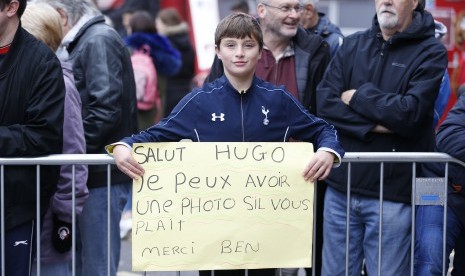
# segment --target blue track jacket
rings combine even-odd
[[[135,135],[126,138],[121,141],[130,145],[143,142],[159,142],[178,141],[182,139],[188,139],[199,142],[287,142],[290,138],[303,141],[312,142],[315,149],[326,148],[338,155],[339,159],[344,156],[344,151],[339,143],[336,130],[325,121],[309,113],[292,95],[285,91],[283,87],[279,87],[255,77],[251,86],[248,90],[239,92],[230,84],[226,77],[223,76],[214,81],[194,90],[182,99],[174,109],[171,114],[152,127]]]

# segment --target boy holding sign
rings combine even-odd
[[[217,27],[215,34],[216,55],[223,61],[224,75],[214,81],[194,90],[182,99],[169,115],[157,124],[138,134],[125,138],[119,142],[107,146],[107,151],[113,155],[119,170],[136,180],[144,174],[144,169],[132,156],[132,147],[133,143],[158,142],[171,142],[187,139],[198,142],[286,142],[293,140],[312,142],[317,150],[302,173],[305,180],[323,180],[328,176],[333,165],[340,163],[344,152],[337,138],[337,133],[331,125],[311,114],[283,87],[274,85],[255,77],[254,73],[257,62],[260,58],[263,47],[262,31],[257,20],[252,16],[242,13],[233,13],[224,18]]]

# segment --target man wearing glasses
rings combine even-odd
[[[284,85],[312,114],[316,114],[316,86],[321,80],[330,58],[328,45],[320,36],[311,34],[299,25],[301,14],[303,10],[299,0],[263,0],[258,2],[257,7],[257,13],[260,23],[263,35],[265,45],[262,54],[262,56],[257,65],[256,76],[272,83],[279,85]],[[223,74],[221,61],[215,58],[210,73],[205,81],[209,83]]]

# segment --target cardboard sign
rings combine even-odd
[[[313,155],[313,145],[308,143],[199,143],[180,142],[176,143],[155,143],[133,144],[133,156],[145,169],[145,175],[133,183],[133,206],[132,253],[133,271],[177,271],[187,270],[310,267],[312,255],[313,211],[314,184],[303,179],[302,172]]]

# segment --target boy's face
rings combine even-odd
[[[226,38],[221,39],[220,45],[217,45],[215,50],[218,57],[223,63],[224,71],[227,77],[240,78],[245,78],[253,76],[258,60],[260,59],[261,53],[258,42],[254,39],[250,37],[246,37],[242,39],[225,37]]]

